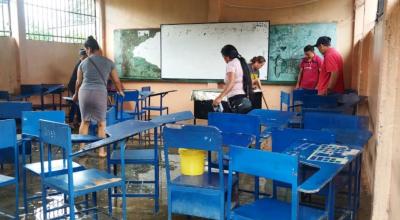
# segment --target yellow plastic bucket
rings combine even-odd
[[[205,158],[206,152],[201,150],[194,150],[190,149],[180,148],[179,151],[180,158],[181,172],[184,175],[194,176],[198,175],[202,175],[204,172]]]

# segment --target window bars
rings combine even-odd
[[[11,36],[11,28],[10,17],[10,13],[9,0],[0,0],[0,36]]]
[[[24,3],[26,30],[26,39],[35,40],[59,42],[72,43],[81,43],[90,35],[96,36],[96,0],[25,0]]]

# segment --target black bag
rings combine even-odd
[[[243,95],[239,95],[237,96],[231,97],[229,101],[230,107],[231,112],[233,113],[246,114],[250,111],[252,110],[252,104],[250,100],[250,99]]]

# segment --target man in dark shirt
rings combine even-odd
[[[75,66],[68,84],[68,89],[70,93],[71,94],[75,94],[75,88],[77,77],[77,72],[81,62],[88,57],[87,56],[85,49],[80,49],[79,53],[80,57],[79,61],[77,63]],[[81,117],[79,107],[77,103],[72,102],[71,107],[69,114],[69,122],[72,123],[74,122],[75,114],[77,115],[79,123],[81,121]]]

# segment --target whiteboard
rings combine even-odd
[[[224,79],[226,71],[226,64],[223,59],[220,51],[224,45],[231,44],[235,46],[243,57],[249,62],[252,57],[261,55],[268,59],[269,22],[241,22],[237,23],[218,23],[196,24],[183,24],[161,25],[161,74],[162,78],[171,79]],[[267,79],[268,62],[260,70],[260,79]]]

